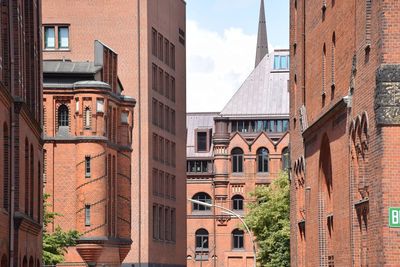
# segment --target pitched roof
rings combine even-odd
[[[213,145],[211,144],[209,152],[195,153],[195,129],[212,129],[212,132],[214,132],[214,118],[219,114],[215,112],[209,112],[205,113],[187,113],[186,119],[187,121],[187,146],[186,144],[187,152],[187,158],[195,157],[200,158],[204,157],[205,158],[212,157],[213,153]]]
[[[289,116],[289,94],[288,90],[289,70],[274,70],[274,55],[290,55],[288,50],[277,50],[272,53],[266,55],[248,77],[226,105],[220,114],[223,117],[251,117],[255,118],[260,117],[270,117]]]
[[[93,62],[82,62],[60,61],[56,61],[44,60],[43,63],[43,72],[46,73],[55,73],[76,74],[94,74],[102,68],[102,66],[95,66]]]
[[[261,0],[259,18],[258,32],[258,36],[256,52],[255,67],[259,64],[264,57],[268,54],[268,46],[267,31],[265,15],[264,2],[264,0]]]

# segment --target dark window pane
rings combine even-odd
[[[286,132],[288,130],[288,126],[289,122],[288,120],[283,120],[283,132]]]
[[[207,151],[207,133],[205,132],[197,132],[197,151]]]
[[[282,120],[277,120],[277,132],[282,132],[283,130],[283,125]]]

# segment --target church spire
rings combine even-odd
[[[264,1],[265,0],[261,0],[260,11],[259,17],[258,36],[256,52],[255,68],[257,66],[266,54],[268,54],[268,46],[267,33],[265,16]]]

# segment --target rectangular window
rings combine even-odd
[[[158,119],[159,123],[158,126],[163,129],[164,127],[164,117],[163,119],[164,105],[161,103],[159,103],[159,114]]]
[[[176,145],[173,141],[172,143],[171,154],[171,162],[173,167],[177,166],[176,165]]]
[[[165,80],[164,78],[165,84],[164,88],[165,92],[165,97],[169,99],[170,97],[170,79],[168,73],[165,72]]]
[[[175,80],[172,76],[171,78],[171,89],[170,87],[171,91],[171,99],[174,103],[175,101],[175,95],[176,91],[175,84]]]
[[[164,60],[167,65],[169,65],[170,53],[169,42],[166,38],[165,40],[165,56]]]
[[[277,132],[283,132],[283,124],[282,120],[277,120],[277,126],[276,124],[277,128]]]
[[[152,89],[156,91],[157,91],[157,67],[154,63],[152,66]]]
[[[157,117],[158,115],[158,105],[157,100],[153,98],[152,101],[152,119],[153,125],[156,125],[157,127],[158,123]]]
[[[176,240],[176,214],[175,209],[171,209],[171,240],[174,241]]]
[[[97,113],[104,113],[104,99],[102,99],[98,98],[97,101],[96,105],[96,109]]]
[[[268,129],[269,132],[276,132],[275,126],[275,122],[274,120],[270,120],[269,122]]]
[[[158,192],[159,196],[164,196],[164,172],[160,171],[159,170],[158,177]]]
[[[85,159],[85,176],[86,178],[90,178],[91,176],[91,158],[90,156],[86,156]]]
[[[164,216],[164,211],[163,207],[159,207],[159,219],[158,217],[159,221],[158,224],[159,228],[158,233],[159,231],[159,238],[160,240],[164,240],[164,226],[163,222]]]
[[[45,48],[55,48],[55,27],[53,26],[46,26],[45,29]]]
[[[155,134],[153,134],[153,143],[152,141],[153,149],[153,160],[158,160],[158,136]]]
[[[69,48],[69,28],[66,26],[58,27],[58,48],[63,49]]]
[[[153,205],[153,215],[152,213],[153,217],[153,237],[154,239],[158,239],[158,209],[156,205]]]
[[[172,176],[171,179],[171,196],[174,200],[176,196],[176,180],[175,176]]]
[[[175,112],[173,109],[171,112],[171,129],[173,134],[175,134],[175,126],[176,128],[175,124],[175,120],[176,120],[175,116]]]
[[[79,98],[76,98],[75,101],[75,111],[76,113],[79,112]]]
[[[161,60],[163,60],[163,36],[160,34],[158,34],[158,47],[159,45],[158,58]]]
[[[165,162],[168,166],[170,163],[170,144],[169,140],[166,140],[165,144],[165,148],[166,152]]]
[[[90,205],[85,205],[85,226],[90,226],[91,224],[91,214],[90,207],[91,209]]]
[[[276,55],[274,57],[274,69],[280,69],[280,56]]]
[[[283,120],[283,132],[284,132],[288,131],[289,121],[287,120]]]
[[[158,173],[157,169],[153,169],[152,174],[153,190],[153,195],[157,195],[158,193]]]
[[[155,56],[157,56],[157,32],[153,27],[152,29],[152,54]]]
[[[207,142],[207,132],[197,132],[197,152],[207,152],[207,147],[208,149]]]
[[[164,218],[165,224],[164,222],[165,228],[165,240],[169,241],[170,239],[171,241],[171,236],[170,231],[171,227],[170,224],[170,214],[169,209],[167,206],[165,209]]]
[[[164,111],[165,119],[165,128],[169,133],[170,131],[170,117],[169,119],[170,112],[169,107],[165,105],[165,113]]]
[[[160,67],[159,70],[159,77],[158,84],[159,82],[158,87],[158,91],[162,96],[164,93],[164,76],[163,71]]]
[[[129,112],[126,111],[122,111],[121,114],[121,123],[124,124],[128,124]]]
[[[166,194],[165,194],[168,199],[171,195],[170,194],[170,175],[167,173],[165,173],[165,186]]]
[[[280,69],[288,69],[288,57],[286,56],[281,56],[280,59]]]
[[[174,70],[175,68],[175,47],[172,43],[170,46],[170,54],[171,60],[170,58],[171,66]]]
[[[164,162],[164,138],[160,137],[159,140],[159,161]]]

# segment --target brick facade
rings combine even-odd
[[[131,243],[131,176],[130,169],[133,120],[135,100],[122,95],[117,76],[117,55],[110,49],[96,40],[95,47],[96,55],[94,63],[82,63],[97,70],[93,73],[88,71],[87,77],[83,78],[83,72],[69,71],[78,65],[73,62],[44,61],[44,114],[45,190],[50,196],[49,203],[51,211],[61,214],[49,227],[52,232],[58,225],[64,230],[77,230],[82,234],[76,247],[70,247],[65,257],[65,265],[87,264],[92,265],[106,264],[112,266],[119,266],[129,252]],[[100,80],[94,79],[100,76]]]
[[[41,22],[41,1],[1,1],[0,6],[0,19],[1,23],[0,36],[0,165],[0,252],[1,266],[40,266],[42,255],[42,172],[43,168],[42,155],[42,123],[41,118],[42,110],[41,97],[42,99],[41,58],[40,48],[41,42],[40,26]]]
[[[44,49],[43,58],[48,59],[63,59],[75,61],[93,61],[94,57],[92,52],[94,40],[100,40],[113,48],[118,55],[118,74],[126,94],[133,96],[137,101],[134,117],[135,126],[133,130],[132,179],[131,199],[132,203],[132,248],[124,263],[145,266],[158,266],[162,265],[185,266],[186,230],[185,206],[186,207],[185,157],[186,75],[186,32],[185,2],[181,0],[158,0],[140,1],[123,0],[116,3],[106,0],[94,1],[60,1],[44,0],[43,5],[43,23],[45,27],[54,27],[55,41],[54,47]],[[172,197],[165,194],[152,195],[152,179],[156,172],[160,177],[168,177],[172,181],[170,190],[177,193]],[[165,234],[163,238],[153,238],[152,211],[154,206],[169,214],[161,229]],[[56,31],[63,27],[69,27],[68,45],[61,32]],[[168,230],[175,235],[170,237],[166,225],[171,225],[173,229]],[[158,157],[151,157],[155,149],[158,153]],[[174,230],[175,225],[180,227],[178,232]],[[56,43],[60,37],[60,43]]]
[[[396,248],[399,244],[397,229],[388,227],[388,208],[400,206],[397,189],[398,183],[396,177],[399,167],[396,161],[397,149],[399,142],[397,109],[398,105],[397,93],[400,80],[398,74],[400,61],[398,35],[400,28],[396,13],[399,9],[399,1],[316,1],[291,0],[290,5],[290,36],[291,52],[290,89],[291,95],[290,104],[291,182],[291,266],[398,266],[400,256]]]

